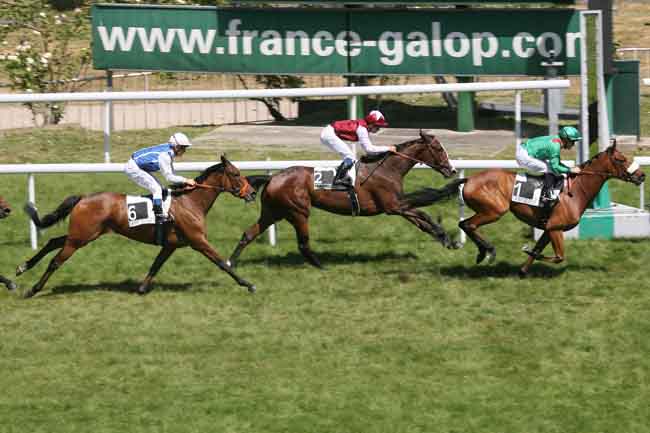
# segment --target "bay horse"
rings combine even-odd
[[[11,208],[8,202],[0,195],[0,219],[3,219],[9,216],[11,212]],[[0,283],[4,284],[8,290],[13,290],[17,288],[16,284],[12,281],[1,275],[0,276]]]
[[[17,268],[16,275],[20,275],[34,266],[45,256],[52,251],[60,249],[41,278],[24,296],[28,298],[33,296],[41,290],[51,275],[77,250],[107,233],[114,232],[133,240],[155,245],[155,235],[153,223],[129,228],[125,194],[110,192],[102,192],[84,196],[71,196],[65,199],[54,212],[40,218],[35,207],[29,202],[24,209],[38,228],[46,228],[70,215],[68,231],[66,235],[51,239],[37,254]],[[251,292],[255,292],[255,286],[238,276],[209,243],[206,234],[206,215],[221,192],[227,192],[246,201],[254,200],[255,192],[245,177],[241,175],[237,168],[222,155],[221,162],[208,168],[196,178],[197,188],[174,192],[169,213],[173,218],[173,223],[166,225],[166,242],[155,259],[146,277],[137,290],[138,294],[147,294],[151,289],[151,282],[161,267],[177,248],[188,246],[198,251],[227,273],[240,285],[245,287]]]
[[[426,233],[434,237],[448,248],[458,248],[459,244],[451,241],[444,229],[434,222],[428,214],[412,207],[404,206],[401,200],[403,193],[403,179],[416,163],[423,163],[447,177],[453,176],[456,172],[449,160],[447,152],[438,139],[420,131],[420,137],[397,145],[397,152],[362,158],[356,179],[356,188],[359,206],[359,216],[372,216],[384,213],[401,216]],[[299,251],[311,265],[321,268],[322,264],[310,248],[308,220],[312,206],[330,212],[343,215],[352,215],[352,205],[347,191],[325,190],[315,190],[314,185],[314,169],[310,167],[294,166],[281,171],[271,176],[258,176],[256,187],[266,184],[262,194],[262,210],[258,221],[246,230],[229,260],[230,265],[234,266],[243,249],[275,222],[285,219],[291,223],[296,233]]]
[[[510,210],[520,221],[544,231],[531,251],[524,250],[529,256],[519,271],[520,277],[525,277],[534,261],[539,260],[556,264],[564,261],[564,232],[577,226],[582,215],[608,179],[615,178],[638,185],[644,181],[645,175],[639,168],[637,163],[631,163],[617,148],[615,143],[579,166],[582,173],[570,176],[567,188],[562,191],[558,202],[553,208],[549,216],[545,218],[544,209],[510,201],[511,200],[516,173],[499,169],[490,169],[449,184],[441,189],[424,189],[411,194],[405,199],[420,207],[456,195],[459,183],[465,184],[462,190],[462,198],[467,205],[477,213],[460,222],[459,226],[475,244],[479,250],[476,260],[477,265],[487,257],[490,263],[494,262],[497,250],[476,230],[481,226],[495,222]],[[555,255],[551,257],[543,256],[542,252],[550,241]]]

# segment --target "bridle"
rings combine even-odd
[[[589,170],[582,170],[576,175],[594,175],[606,177],[618,177],[625,181],[631,181],[632,179],[633,173],[639,169],[639,164],[636,162],[634,162],[627,167],[628,168],[623,167],[624,171],[624,175],[620,176],[616,176],[609,172],[605,172]],[[609,160],[616,166],[622,166],[623,162],[609,156]]]

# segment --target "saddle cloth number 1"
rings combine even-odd
[[[515,179],[512,195],[512,201],[514,202],[527,204],[533,206],[539,206],[542,188],[535,182],[528,182],[527,176],[518,174]]]

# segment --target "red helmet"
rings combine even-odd
[[[383,114],[377,110],[372,110],[364,119],[369,126],[387,127],[388,125],[385,119]]]

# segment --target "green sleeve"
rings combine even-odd
[[[554,173],[569,173],[570,171],[569,167],[561,163],[559,155],[557,156],[554,155],[549,161],[550,166]]]

